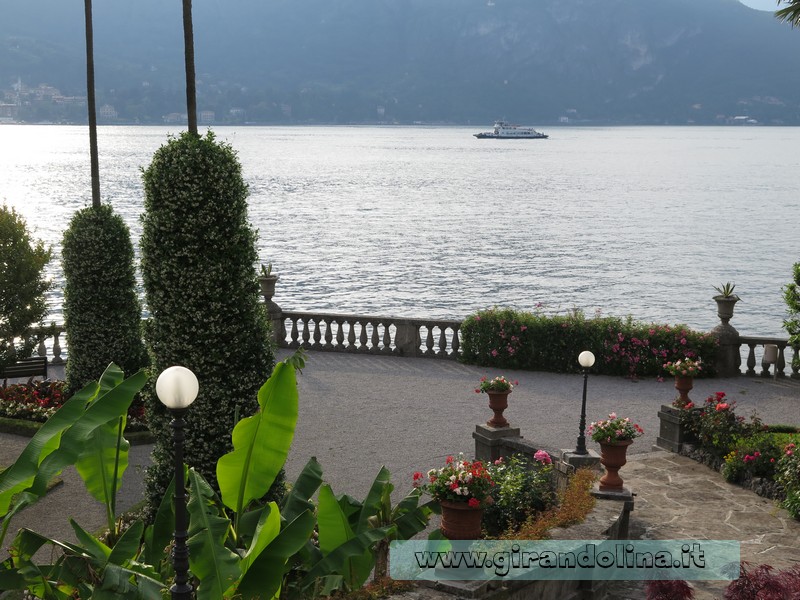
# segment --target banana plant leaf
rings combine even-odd
[[[242,575],[246,574],[252,563],[259,555],[279,534],[281,525],[281,520],[278,505],[274,502],[270,502],[262,513],[257,526],[252,540],[240,564]]]
[[[316,521],[311,511],[305,511],[284,527],[273,541],[259,554],[253,558],[249,568],[242,578],[237,588],[237,592],[244,598],[257,598],[268,599],[277,597],[280,593],[283,578],[289,558],[297,553],[308,541],[313,531]]]
[[[130,443],[120,434],[125,429],[126,417],[121,417],[115,422],[110,422],[97,428],[90,436],[75,465],[77,471],[84,482],[86,488],[91,496],[105,505],[109,514],[112,523],[115,516],[115,500],[122,483],[122,477],[128,466]]]
[[[285,497],[281,513],[282,517],[287,521],[292,521],[305,511],[314,511],[314,506],[310,499],[317,491],[322,483],[322,477],[323,473],[322,468],[316,457],[312,457],[306,464],[297,479],[294,485]]]
[[[387,537],[394,528],[391,526],[365,530],[336,548],[311,567],[299,585],[300,590],[309,590],[313,588],[317,580],[331,574],[343,574],[344,582],[351,590],[362,586],[369,575],[369,569],[364,573],[358,573],[358,578],[352,567],[353,559],[358,560],[366,555],[371,555],[370,549],[374,543]]]
[[[333,494],[330,485],[326,484],[320,488],[318,500],[319,504],[317,514],[320,549],[325,557],[356,538],[339,503]],[[360,587],[368,577],[375,561],[368,545],[364,546],[360,554],[346,556],[334,571],[344,577],[345,583],[351,590]],[[331,565],[335,564],[329,561]]]
[[[368,528],[370,518],[378,513],[381,509],[394,487],[390,481],[391,474],[384,465],[379,471],[362,505],[357,524],[356,531],[359,532]]]
[[[195,577],[200,581],[197,591],[197,600],[220,600],[228,589],[241,577],[240,557],[226,547],[225,542],[230,524],[230,520],[222,516],[215,500],[214,492],[202,476],[193,469],[188,470],[191,492],[188,508],[190,518],[187,544],[189,549],[190,568]]]
[[[277,364],[271,376],[257,394],[260,409],[255,415],[242,419],[234,428],[232,436],[234,450],[220,458],[217,463],[217,476],[223,503],[240,515],[251,501],[263,497],[269,489],[278,473],[284,464],[294,435],[298,412],[298,396],[294,364],[282,362]]]
[[[73,396],[45,423],[33,437],[13,465],[0,474],[0,513],[3,517],[3,522],[0,545],[4,539],[10,520],[19,510],[35,502],[47,492],[47,483],[67,466],[75,463],[95,430],[127,413],[128,406],[146,381],[146,374],[142,371],[122,382],[122,372],[112,363],[101,378],[102,389],[111,388],[105,393],[99,396],[100,384],[92,382]],[[13,497],[21,492],[28,492],[18,498],[13,511],[8,512]]]
[[[156,512],[154,522],[146,528],[144,535],[144,549],[142,559],[145,564],[157,565],[167,558],[166,548],[171,542],[175,528],[175,517],[173,500],[175,487],[175,481],[174,476],[168,486]],[[184,482],[186,479],[186,473],[184,473]]]

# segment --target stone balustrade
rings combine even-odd
[[[287,348],[304,348],[316,350],[413,357],[458,358],[460,345],[459,332],[461,320],[421,319],[323,313],[281,311],[279,318],[273,320],[278,345]]]
[[[42,337],[38,346],[37,351],[38,356],[43,357],[48,357],[49,364],[56,365],[65,364],[65,359],[61,356],[65,349],[61,344],[61,336],[65,331],[64,325],[56,325],[55,323],[49,326],[36,328],[34,331]]]
[[[460,320],[406,318],[310,312],[284,311],[272,301],[273,287],[264,298],[278,346],[285,348],[305,348],[313,350],[380,355],[457,359],[460,354]],[[800,349],[791,347],[787,338],[742,336],[724,319],[722,324],[713,331],[720,341],[720,355],[724,360],[718,363],[718,371],[723,378],[738,375],[785,378],[787,374],[786,366],[791,364],[791,379],[800,379],[800,367],[792,364]],[[64,326],[54,324],[38,329],[43,338],[38,347],[38,356],[48,356],[51,365],[65,364],[66,340],[62,340]]]
[[[740,345],[740,355],[743,350],[747,351],[744,364],[747,368],[744,374],[748,376],[774,377],[781,378],[786,377],[785,368],[787,364],[792,364],[792,356],[796,356],[797,350],[789,346],[787,339],[750,336],[739,336]],[[791,367],[792,372],[791,376],[794,380],[800,378],[799,367],[795,365]],[[774,346],[773,352],[774,356],[770,356],[769,346]],[[761,371],[757,372],[756,367],[760,363]],[[769,362],[770,358],[774,358],[774,362]],[[773,368],[771,373],[769,367]]]

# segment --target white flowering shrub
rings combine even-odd
[[[141,245],[142,269],[147,305],[151,316],[144,331],[152,362],[153,375],[144,395],[151,428],[155,435],[154,464],[147,472],[147,492],[151,510],[158,505],[173,474],[170,416],[154,394],[154,377],[169,366],[181,365],[192,370],[199,380],[200,394],[187,412],[185,460],[216,488],[215,466],[219,457],[231,450],[231,434],[237,412],[240,418],[253,414],[257,408],[257,391],[273,371],[274,357],[266,311],[259,301],[259,290],[254,265],[257,261],[256,236],[247,219],[247,191],[235,153],[229,145],[217,142],[211,132],[202,137],[187,133],[171,139],[156,152],[149,167],[144,171],[145,207]]]
[[[141,307],[136,291],[134,252],[129,230],[120,216],[115,214],[110,206],[104,205],[97,208],[90,207],[76,212],[63,238],[62,263],[65,279],[63,310],[69,348],[69,359],[65,369],[68,393],[73,394],[90,382],[97,381],[111,362],[117,364],[126,374],[131,375],[147,365],[148,357],[142,340],[141,321]]]

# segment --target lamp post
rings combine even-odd
[[[578,357],[578,361],[582,368],[584,379],[581,412],[579,428],[579,435],[577,439],[577,445],[574,453],[577,455],[588,455],[585,440],[586,414],[587,383],[588,381],[588,369],[594,365],[595,361],[595,355],[590,351],[582,351]]]
[[[191,600],[194,591],[188,577],[189,563],[189,554],[187,545],[188,531],[184,475],[183,446],[185,438],[183,414],[196,398],[199,390],[198,380],[192,371],[179,365],[165,369],[159,376],[156,383],[156,393],[160,400],[170,411],[173,417],[171,424],[173,431],[174,453],[175,487],[174,497],[175,503],[175,540],[172,555],[175,579],[170,589],[172,600]]]

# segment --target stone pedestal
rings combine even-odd
[[[739,333],[734,327],[728,324],[720,324],[710,332],[718,339],[719,345],[715,364],[718,377],[735,377],[740,375],[740,370],[741,362]]]
[[[496,428],[478,424],[472,435],[475,440],[475,458],[484,462],[494,461],[504,455],[503,448],[505,442],[509,440],[520,440],[522,436],[520,434],[520,429],[510,427]]]
[[[595,451],[588,448],[588,454],[584,455],[577,454],[572,450],[561,449],[560,458],[561,462],[570,465],[576,469],[583,468],[590,468],[599,469],[600,465],[600,455]]]
[[[663,449],[676,453],[681,451],[683,444],[690,441],[688,432],[681,426],[680,417],[682,410],[670,405],[662,405],[658,413],[660,424],[659,436],[657,437],[656,446]]]

